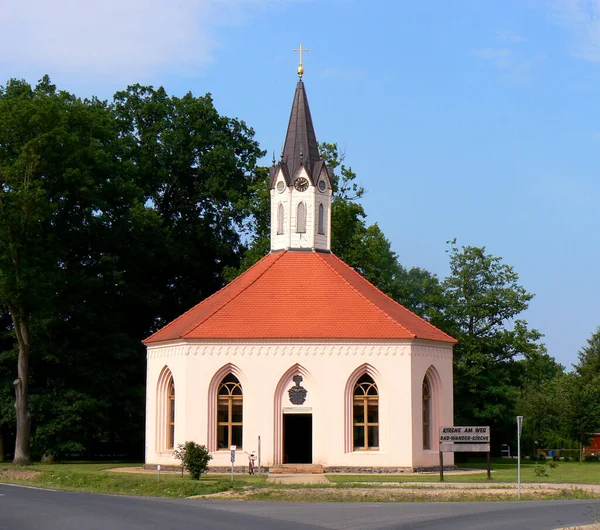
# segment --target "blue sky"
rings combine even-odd
[[[47,72],[59,87],[86,96],[108,97],[131,83],[162,85],[172,94],[212,92],[218,111],[244,120],[254,128],[264,150],[280,152],[296,80],[297,55],[291,51],[301,42],[311,50],[304,56],[305,82],[318,140],[338,143],[367,191],[364,203],[370,221],[380,225],[405,266],[421,266],[444,277],[448,271],[447,240],[457,237],[459,245],[482,245],[516,269],[524,286],[536,295],[524,317],[544,334],[549,353],[567,366],[576,361],[577,352],[600,323],[598,269],[599,260],[600,127],[600,0],[251,0],[105,0],[96,4],[72,0],[0,0],[0,85],[13,76],[34,82]]]

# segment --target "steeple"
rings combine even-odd
[[[309,106],[303,82],[299,80],[296,87],[290,117],[286,138],[283,151],[282,162],[286,164],[290,177],[293,178],[302,164],[311,178],[313,174],[314,165],[321,160]]]
[[[331,217],[332,179],[324,162],[320,156],[307,97],[302,79],[304,68],[300,56],[299,77],[295,92],[285,141],[280,162],[274,160],[270,172],[271,204],[271,250],[293,249],[330,251],[331,243]],[[300,45],[300,53],[308,50]]]

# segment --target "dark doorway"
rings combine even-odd
[[[283,414],[283,464],[287,463],[308,464],[312,463],[312,414]]]

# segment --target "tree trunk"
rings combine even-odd
[[[29,393],[28,389],[29,377],[29,362],[30,350],[29,331],[27,323],[22,319],[21,320],[12,306],[10,309],[19,345],[18,366],[18,376],[14,383],[16,400],[15,404],[16,414],[16,438],[14,458],[12,464],[15,465],[27,465],[31,464],[30,451],[30,440],[31,422],[29,410]]]
[[[5,459],[4,444],[2,435],[0,432],[0,462],[3,462]]]
[[[584,455],[583,444],[584,443],[580,442],[580,446],[579,450],[580,456],[580,463],[583,463],[584,459]]]

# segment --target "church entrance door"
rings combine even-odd
[[[312,414],[283,414],[283,463],[306,464],[312,463]]]

